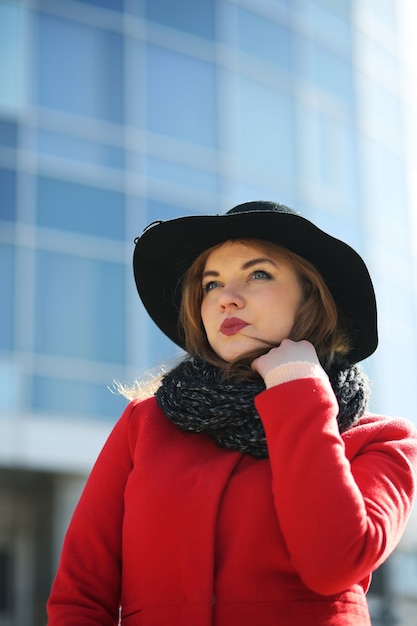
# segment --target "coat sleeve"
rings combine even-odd
[[[311,377],[289,382],[270,388],[258,396],[255,401],[266,432],[273,478],[273,493],[278,520],[294,567],[305,584],[315,592],[325,595],[337,593],[363,580],[387,558],[399,541],[410,513],[415,489],[417,468],[417,432],[406,420],[371,419],[340,436],[336,419],[338,406],[329,382]]]
[[[132,467],[129,439],[129,426],[132,409],[130,404],[114,428],[102,450],[93,468],[74,513],[65,538],[58,570],[47,605],[48,617],[48,626],[112,626],[118,623],[118,610],[120,597],[121,551],[124,494],[126,482]]]

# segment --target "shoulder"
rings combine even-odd
[[[129,404],[127,408],[133,414],[137,416],[151,412],[158,411],[159,407],[156,400],[156,398],[154,395],[144,399],[132,400]]]
[[[142,428],[150,421],[155,424],[161,421],[167,421],[162,410],[158,404],[154,395],[145,399],[139,400],[134,400],[129,403],[122,418],[125,417],[129,423],[129,428]]]
[[[142,438],[157,437],[161,437],[161,441],[165,437],[171,437],[178,429],[167,417],[158,403],[155,396],[144,399],[131,401],[127,407],[121,419],[125,420],[129,438],[132,444]]]
[[[154,396],[141,400],[134,400],[129,403],[116,423],[109,438],[120,438],[137,439],[142,431],[151,424],[155,427],[157,424],[167,422],[163,412],[156,402],[156,398]]]

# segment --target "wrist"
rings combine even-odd
[[[329,379],[326,373],[323,369],[320,364],[304,361],[297,361],[280,365],[268,372],[265,376],[264,381],[267,388],[302,378],[316,378]]]

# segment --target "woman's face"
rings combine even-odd
[[[203,296],[201,307],[202,320],[210,346],[225,361],[230,362],[253,350],[279,345],[283,339],[288,337],[294,324],[295,316],[302,299],[302,290],[296,273],[290,263],[270,254],[266,254],[257,247],[231,241],[225,243],[210,253],[205,263],[202,280]]]

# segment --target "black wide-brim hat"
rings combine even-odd
[[[135,280],[139,295],[149,315],[165,335],[180,347],[184,348],[184,338],[178,321],[182,292],[182,281],[186,272],[201,253],[211,247],[226,241],[236,239],[259,239],[274,243],[290,250],[312,263],[324,278],[339,311],[348,322],[352,348],[346,358],[351,364],[363,360],[374,352],[378,344],[376,302],[372,282],[366,266],[359,254],[344,242],[326,233],[294,211],[282,205],[266,201],[255,201],[239,205],[222,215],[202,215],[181,217],[151,224],[136,241],[133,263]]]

